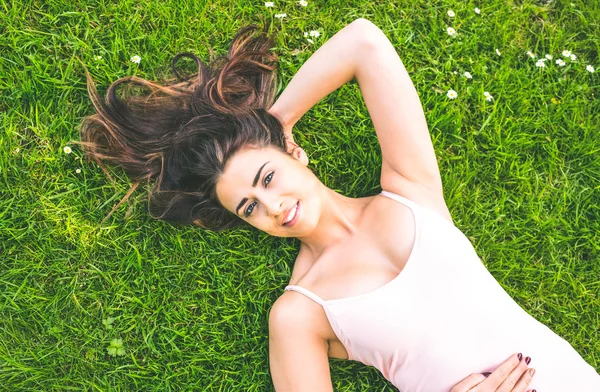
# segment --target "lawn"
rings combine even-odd
[[[205,60],[224,54],[235,31],[246,24],[271,20],[280,62],[280,93],[298,69],[329,37],[359,16],[369,19],[383,30],[397,49],[416,87],[424,107],[441,172],[448,206],[456,224],[470,239],[491,273],[524,309],[568,341],[593,366],[600,372],[600,114],[599,83],[600,15],[600,1],[488,0],[476,3],[455,0],[359,1],[274,1],[273,8],[260,1],[71,1],[61,0],[0,2],[0,391],[180,391],[272,391],[268,365],[268,311],[289,280],[299,242],[270,236],[248,227],[217,234],[194,227],[176,227],[151,218],[147,211],[147,189],[141,186],[107,221],[100,223],[131,186],[122,169],[109,167],[114,183],[97,166],[87,162],[76,142],[81,118],[92,113],[82,63],[89,69],[101,93],[117,78],[134,74],[154,81],[172,77],[168,64],[175,54],[190,50]],[[294,126],[295,140],[308,152],[311,170],[329,187],[353,198],[378,194],[381,159],[377,138],[356,82],[350,82],[321,101]],[[331,360],[335,391],[395,391],[375,369],[353,362]]]

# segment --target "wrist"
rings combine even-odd
[[[296,123],[290,117],[283,112],[279,110],[276,103],[267,111],[272,115],[278,119],[281,124],[286,135],[291,135],[293,126]]]

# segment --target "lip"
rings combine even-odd
[[[288,209],[284,215],[282,222],[282,226],[287,227],[291,227],[298,221],[300,213],[301,206],[299,200],[297,203],[293,205]],[[297,207],[296,212],[294,217],[291,221],[286,224],[283,224],[283,223],[288,215],[288,214],[297,204]]]

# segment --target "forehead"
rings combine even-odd
[[[270,147],[263,148],[245,148],[237,152],[228,160],[223,173],[217,181],[216,191],[220,201],[228,210],[233,211],[242,198],[246,197],[252,188],[252,184],[259,169],[266,163],[261,173],[261,179],[271,166],[278,163],[280,164],[285,158],[285,154],[277,149]],[[258,185],[260,185],[260,179]]]

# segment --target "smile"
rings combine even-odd
[[[294,225],[297,221],[299,216],[300,205],[298,201],[294,206],[289,209],[288,210],[285,216],[284,220],[282,224],[283,226],[290,227]]]

